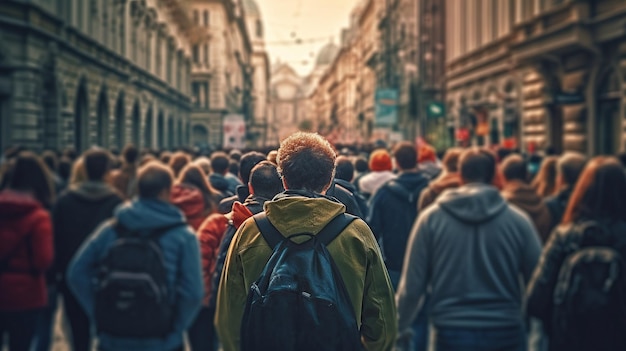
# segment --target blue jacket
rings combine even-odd
[[[397,178],[386,183],[379,189],[371,200],[367,222],[370,226],[380,245],[386,265],[388,270],[399,273],[402,269],[408,238],[414,223],[418,215],[417,205],[421,192],[428,186],[429,180],[419,172],[406,172],[400,174]],[[400,185],[397,190],[390,185],[393,181]]]
[[[170,351],[183,345],[183,334],[193,321],[200,307],[204,293],[198,241],[189,227],[185,227],[185,220],[182,213],[175,207],[165,202],[152,199],[140,199],[116,209],[115,218],[130,231],[155,229],[180,223],[181,227],[175,227],[161,237],[159,242],[161,246],[168,275],[167,277],[173,301],[170,302],[177,307],[172,332],[166,338],[146,339],[134,339],[113,337],[105,334],[98,335],[101,349],[108,350],[137,350]],[[101,226],[82,246],[70,264],[67,274],[68,284],[92,321],[94,320],[95,281],[98,274],[98,266],[115,240],[116,234],[109,221]]]

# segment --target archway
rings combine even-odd
[[[164,149],[168,146],[166,144],[165,127],[165,123],[163,111],[160,110],[158,113],[157,122],[157,130],[158,146],[160,149]]]
[[[195,146],[199,147],[203,147],[207,145],[208,143],[208,139],[209,135],[208,131],[206,127],[202,125],[194,125],[192,128],[192,144]]]
[[[597,111],[596,116],[597,118],[595,136],[595,153],[599,154],[614,155],[622,150],[622,146],[623,128],[621,114],[621,82],[618,73],[614,70],[610,70],[600,79],[600,83],[597,87]]]
[[[175,123],[174,118],[171,114],[168,118],[167,129],[167,144],[166,144],[168,148],[173,148],[175,144],[175,132],[174,127],[175,129]]]
[[[99,96],[97,104],[96,134],[96,144],[104,148],[108,148],[109,144],[109,113],[107,92],[105,87],[103,87]]]
[[[150,149],[154,147],[153,142],[154,124],[153,126],[153,112],[151,106],[148,110],[146,114],[145,123],[146,123],[144,133],[144,147]]]
[[[82,79],[78,87],[75,104],[74,117],[74,148],[79,152],[87,148],[88,144],[88,133],[87,122],[89,117],[88,100],[86,81]]]
[[[115,114],[115,130],[116,146],[120,151],[125,145],[125,111],[124,92],[120,92],[116,103]]]
[[[132,126],[131,124],[132,132],[132,142],[136,147],[141,148],[141,119],[139,102],[135,101],[132,111]]]

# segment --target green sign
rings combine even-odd
[[[443,117],[445,114],[445,108],[443,103],[441,102],[432,102],[427,105],[427,113],[428,117],[435,117],[433,118],[439,117]]]

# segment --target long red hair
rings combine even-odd
[[[596,220],[600,219],[621,220],[626,220],[626,170],[616,158],[599,156],[591,160],[583,171],[576,185],[563,218],[563,224],[568,224],[573,223],[583,218]]]

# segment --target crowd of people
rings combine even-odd
[[[230,150],[204,154],[191,150],[153,152],[128,145],[118,156],[96,146],[79,155],[74,150],[34,152],[15,147],[4,152],[0,170],[0,349],[50,351],[57,310],[62,307],[70,349],[79,351],[148,350],[319,350],[487,350],[626,350],[626,157],[600,156],[589,158],[573,151],[558,155],[525,155],[504,149],[452,148],[439,156],[429,144],[400,142],[389,148],[381,144],[366,153],[334,146],[318,134],[297,132],[284,140],[278,149],[267,152]]]

